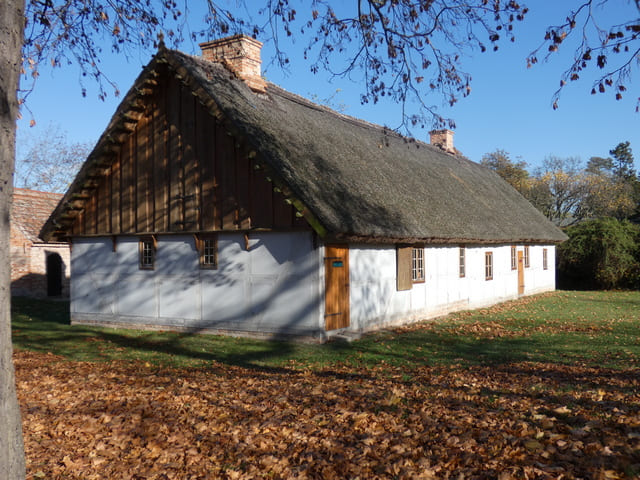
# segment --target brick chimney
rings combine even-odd
[[[440,130],[434,130],[430,132],[430,144],[436,146],[449,153],[456,154],[456,150],[454,146],[454,132],[450,130],[446,129]]]
[[[261,75],[261,52],[262,42],[243,34],[239,34],[233,36],[202,43],[199,45],[201,49],[203,58],[210,61],[221,63],[246,83],[252,90],[264,93],[266,90],[266,83]]]

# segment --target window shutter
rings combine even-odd
[[[413,284],[412,275],[412,247],[397,247],[397,291],[410,290]]]

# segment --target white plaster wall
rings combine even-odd
[[[134,237],[119,237],[114,251],[111,237],[75,239],[72,251],[71,313],[73,322],[197,329],[230,333],[298,334],[322,337],[324,328],[324,285],[323,248],[314,249],[311,235],[307,233],[264,233],[251,235],[249,252],[246,248],[242,234],[219,234],[218,239],[218,270],[204,270],[199,268],[193,236],[158,236],[155,270],[139,270],[138,265],[138,239]],[[350,330],[360,331],[432,317],[456,310],[481,307],[518,297],[518,270],[511,270],[511,246],[466,246],[466,276],[459,278],[459,246],[430,246],[425,248],[425,282],[416,284],[408,291],[396,291],[396,250],[394,246],[350,245]],[[555,289],[555,246],[530,246],[530,267],[525,269],[525,295]],[[485,254],[493,251],[494,280],[485,280]],[[543,248],[548,250],[548,270],[543,269]]]
[[[555,267],[556,263],[555,256],[555,246],[552,245],[548,246],[530,246],[530,268],[525,268],[525,294],[532,294],[551,290],[555,290],[556,280],[556,274]],[[547,270],[543,269],[543,250],[547,249],[548,265]]]
[[[154,270],[138,269],[138,239],[134,237],[119,237],[114,251],[111,237],[77,239],[73,242],[71,304],[72,321],[139,325],[151,327],[173,327],[216,331],[319,335],[323,326],[320,266],[322,262],[320,249],[314,249],[311,233],[264,233],[251,235],[249,252],[246,248],[243,234],[218,234],[218,268],[214,270],[200,269],[193,236],[158,236]]]
[[[385,325],[398,324],[437,316],[451,311],[483,307],[518,297],[518,270],[511,270],[511,245],[485,246],[466,246],[466,275],[461,279],[459,275],[459,246],[425,246],[425,282],[413,284],[412,290],[396,291],[396,249],[392,246],[351,245],[350,250],[350,276],[351,330],[370,330]],[[525,269],[525,295],[555,290],[555,246],[530,246],[530,267]],[[485,280],[485,254],[488,250],[493,252],[493,280]],[[548,270],[543,269],[543,247],[548,250]],[[517,245],[518,251],[525,248],[521,245]]]

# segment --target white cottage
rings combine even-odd
[[[264,81],[260,75],[260,41],[241,35],[202,44],[203,56],[199,58],[161,47],[127,94],[78,175],[42,231],[43,238],[72,241],[71,322],[272,337],[301,336],[321,341],[336,333],[359,332],[436,316],[454,310],[473,308],[555,289],[555,246],[566,236],[494,172],[464,158],[453,147],[451,131],[433,132],[431,146],[315,104]]]

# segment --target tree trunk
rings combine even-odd
[[[10,289],[11,274],[10,259],[10,209],[12,196],[15,153],[15,142],[17,111],[17,92],[21,63],[21,50],[23,39],[24,13],[24,0],[0,0],[0,7],[0,479],[13,480],[24,479],[26,474],[20,412],[16,394],[11,342]]]

